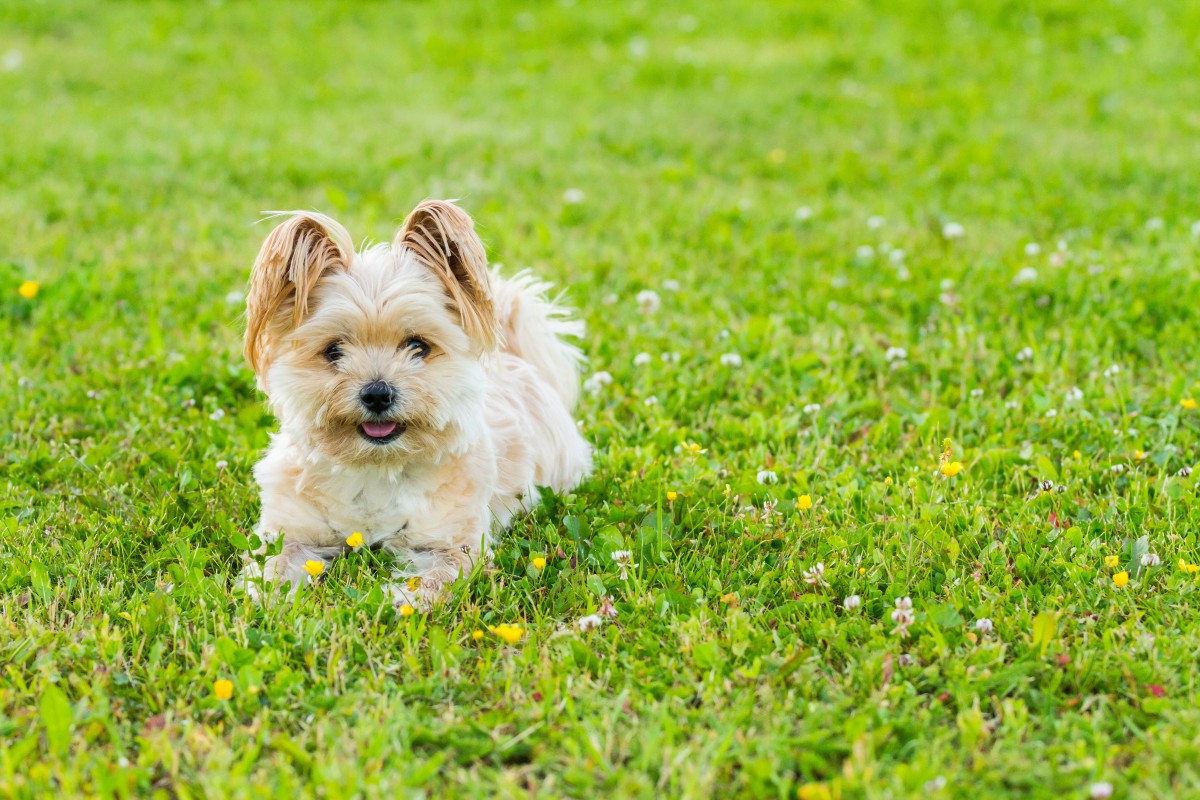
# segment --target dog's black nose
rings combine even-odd
[[[386,382],[379,379],[364,386],[360,392],[360,402],[370,411],[377,414],[385,412],[392,406],[395,396],[394,389]]]

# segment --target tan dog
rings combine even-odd
[[[421,579],[388,587],[397,602],[428,606],[440,589],[490,552],[490,536],[536,503],[538,485],[558,491],[573,488],[590,470],[591,450],[571,417],[578,391],[580,351],[562,338],[582,336],[582,324],[545,297],[546,286],[524,273],[507,279],[488,271],[484,249],[469,216],[451,202],[427,201],[414,208],[393,242],[354,252],[348,232],[332,219],[315,213],[293,212],[265,240],[251,275],[245,353],[281,427],[253,472],[261,490],[262,515],[256,530],[265,546],[283,536],[282,552],[245,570],[245,588],[256,597],[264,582],[288,582],[293,591],[311,579],[306,562],[327,563],[347,548],[347,539],[359,531],[366,545],[396,555],[399,577]]]

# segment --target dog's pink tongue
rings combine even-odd
[[[382,438],[391,434],[398,425],[394,422],[365,422],[362,426],[365,433],[372,438]]]

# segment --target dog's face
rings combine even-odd
[[[283,426],[298,441],[341,464],[401,464],[409,458],[454,452],[479,418],[484,385],[481,357],[496,346],[498,337],[483,247],[467,215],[451,203],[431,201],[419,205],[405,222],[390,248],[384,244],[354,254],[347,232],[333,220],[317,214],[298,213],[281,223],[265,241],[251,276],[245,353]]]

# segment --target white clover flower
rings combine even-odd
[[[970,396],[973,398],[981,398],[984,394],[984,390],[981,388],[975,388],[970,391]]]
[[[1143,554],[1140,560],[1141,566],[1146,567],[1155,567],[1161,565],[1161,558],[1156,553],[1148,552]]]
[[[954,281],[949,278],[944,278],[940,283],[940,289],[943,291],[949,291],[953,289],[955,285]]]
[[[925,783],[924,788],[926,792],[938,792],[945,788],[947,784],[947,780],[943,775],[938,775],[933,779]]]
[[[1082,391],[1078,386],[1074,386],[1067,390],[1064,398],[1067,404],[1072,404],[1082,402],[1084,396]]]
[[[804,413],[810,415],[814,415],[818,413],[821,409],[821,405],[818,403],[809,403],[803,407]]]
[[[601,392],[603,388],[611,384],[613,381],[612,375],[606,371],[599,371],[595,373],[584,382],[583,387],[589,393],[595,395]]]
[[[1113,378],[1121,372],[1121,369],[1119,365],[1113,364],[1104,370],[1103,375],[1107,378]]]
[[[720,356],[719,362],[723,366],[734,368],[740,368],[743,363],[741,356],[736,353],[725,353]]]
[[[635,356],[633,363],[638,367],[647,365],[651,363],[652,359],[651,355],[646,352],[641,352]]]
[[[897,271],[896,276],[899,281],[903,282],[907,281],[911,279],[911,272],[905,267],[901,266]]]
[[[842,605],[845,610],[850,611],[858,609],[861,605],[861,597],[855,593],[844,598]]]
[[[769,470],[762,470],[757,473],[756,480],[761,485],[774,484],[778,482],[777,474],[773,471]]]
[[[807,584],[822,587],[830,586],[824,577],[825,568],[823,563],[818,562],[811,568],[803,572],[803,579]]]
[[[885,360],[890,363],[907,360],[908,354],[906,348],[892,346],[885,351]]]
[[[803,222],[810,220],[813,215],[812,209],[808,206],[801,206],[796,209],[794,217],[798,220]]]
[[[577,620],[577,626],[581,632],[587,632],[601,627],[603,623],[603,618],[598,614],[593,614],[582,617]]]
[[[1039,255],[1041,252],[1041,248],[1039,244],[1035,242],[1028,242],[1024,248],[1024,253],[1028,256],[1033,257]]]
[[[225,470],[228,466],[228,462],[225,460],[218,460],[214,465],[217,470]]]
[[[618,616],[618,612],[613,603],[610,597],[606,594],[601,599],[601,605],[597,612],[598,615],[605,618],[615,618]]]
[[[563,192],[562,199],[564,203],[571,205],[581,204],[585,199],[585,194],[581,189],[575,188],[568,188]]]
[[[904,261],[906,253],[903,249],[894,249],[888,254],[889,260],[896,264],[898,264]]]
[[[1023,285],[1035,282],[1038,278],[1038,271],[1032,267],[1025,267],[1020,270],[1013,279],[1012,285]]]
[[[861,245],[856,250],[856,257],[863,260],[869,260],[874,258],[875,254],[875,249],[870,245]]]
[[[727,329],[723,329],[718,332],[717,337],[718,340],[728,340],[731,336],[731,332]]]
[[[636,297],[636,301],[642,313],[648,315],[657,312],[661,305],[661,301],[659,295],[652,290],[647,289],[639,292]]]
[[[1111,783],[1106,781],[1091,783],[1089,794],[1091,800],[1105,800],[1112,797],[1113,793],[1113,787]]]
[[[617,550],[612,552],[612,558],[619,567],[620,570],[619,579],[624,580],[628,578],[627,568],[637,568],[637,564],[632,563],[632,552],[628,550]]]
[[[659,404],[659,400],[656,396],[652,395],[645,398],[643,402],[644,406],[654,406]]]
[[[662,354],[661,358],[664,363],[679,363],[681,357],[678,352],[668,352]]]
[[[832,277],[830,281],[831,288],[845,288],[849,283],[849,279],[844,274],[839,274]]]
[[[665,279],[662,284],[663,291],[676,292],[680,290],[680,284],[677,280],[671,279]]]
[[[945,239],[949,240],[962,238],[965,233],[965,229],[962,224],[955,222],[947,222],[943,227],[942,234]]]
[[[222,420],[225,416],[225,412],[222,408],[218,408],[209,415],[211,420],[216,421]]]
[[[1019,362],[1023,362],[1032,360],[1034,353],[1031,347],[1023,347],[1017,354],[1015,359]]]
[[[1020,405],[1019,401],[1014,400],[1006,401],[1005,406],[1008,409],[1018,409]]]
[[[876,230],[884,226],[886,222],[884,217],[877,215],[872,215],[867,220],[867,227],[871,230]]]
[[[1056,417],[1058,413],[1056,409],[1050,409],[1045,412],[1045,418],[1051,418]]]
[[[1093,264],[1088,267],[1088,274],[1091,276],[1098,276],[1104,272],[1104,267],[1099,264]]]
[[[994,629],[993,621],[989,618],[979,618],[975,624],[975,629],[980,633],[985,635],[991,633]]]
[[[225,302],[230,305],[240,305],[244,300],[244,293],[238,290],[232,290],[225,297]]]
[[[602,305],[613,305],[617,303],[619,299],[618,295],[612,293],[604,295],[601,299]]]
[[[899,666],[906,667],[916,664],[916,658],[909,653],[901,653],[898,659]],[[907,636],[907,631],[903,634]]]
[[[1165,224],[1163,219],[1156,217],[1148,219],[1145,223],[1145,228],[1149,231],[1155,231],[1162,230]]]
[[[1126,468],[1124,464],[1118,463],[1110,466],[1110,472],[1115,474],[1119,474],[1124,472]]]
[[[911,611],[913,607],[911,597],[903,596],[895,600],[895,608],[898,610]]]

